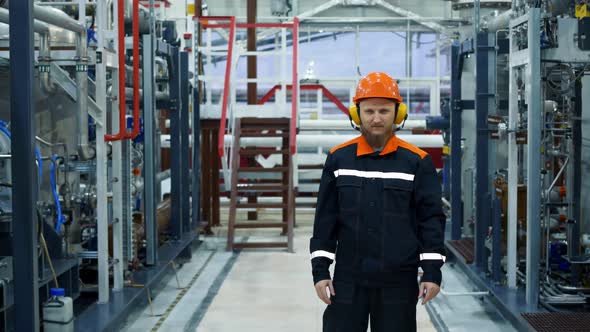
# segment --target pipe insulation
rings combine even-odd
[[[349,140],[355,139],[359,135],[342,135],[338,134],[328,135],[313,135],[303,134],[296,137],[297,148],[320,148],[330,149]],[[444,143],[441,135],[395,135],[399,138],[420,148],[442,148]],[[263,138],[241,138],[240,147],[277,147],[282,146],[282,138],[271,137],[269,138],[261,137]],[[161,135],[161,148],[170,148],[170,135]],[[225,142],[226,146],[230,146],[233,140],[233,135],[225,135]],[[192,144],[192,139],[190,139],[188,144]]]
[[[507,29],[511,20],[513,12],[512,10],[508,10],[498,15],[494,15],[486,16],[482,19],[482,28],[490,32],[496,32],[503,29]]]

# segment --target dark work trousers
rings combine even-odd
[[[332,304],[327,307],[323,316],[323,332],[366,332],[370,318],[371,332],[416,332],[416,307],[418,299],[418,283],[403,287],[371,288],[358,285],[334,282],[334,286],[336,295],[331,298]]]

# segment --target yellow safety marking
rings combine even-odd
[[[162,325],[176,306],[186,294],[202,273],[207,265],[212,259],[216,251],[213,251],[209,256],[203,265],[190,281],[187,286],[180,291],[173,302],[171,304],[158,320],[150,332],[157,332]]]

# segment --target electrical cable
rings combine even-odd
[[[41,232],[40,237],[43,248],[49,264],[50,270],[51,270],[54,282],[56,288],[60,288],[55,270],[53,266],[52,260],[49,254],[48,248],[42,231]]]
[[[57,219],[55,231],[59,233],[60,227],[63,223],[65,218],[62,213],[61,206],[58,193],[57,194],[57,189],[55,177],[55,167],[57,163],[58,155],[54,155],[50,158],[52,162],[50,166],[50,179],[51,187],[53,195],[55,202],[57,213]]]

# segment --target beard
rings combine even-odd
[[[369,145],[374,148],[383,148],[389,139],[390,138],[394,135],[394,131],[392,130],[387,132],[383,134],[376,135],[371,133],[367,130],[363,128],[361,128],[361,132],[365,137]]]

